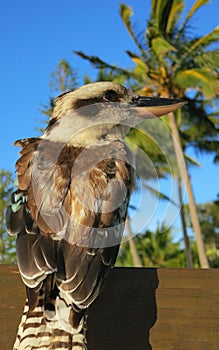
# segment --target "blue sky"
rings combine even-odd
[[[61,59],[65,58],[78,72],[79,79],[86,75],[95,76],[95,72],[89,64],[73,54],[72,50],[81,50],[88,54],[95,54],[108,61],[125,67],[133,65],[124,51],[128,49],[134,51],[135,47],[122,22],[119,15],[119,5],[122,1],[116,0],[107,1],[95,0],[91,1],[85,0],[78,1],[66,0],[61,1],[55,0],[21,1],[9,0],[1,3],[0,27],[1,39],[0,71],[1,83],[1,117],[0,146],[1,150],[0,167],[13,171],[15,162],[18,156],[18,149],[12,146],[13,141],[20,138],[37,136],[36,128],[40,126],[41,115],[38,109],[41,103],[47,103],[50,93],[48,85],[49,76]],[[196,199],[199,203],[215,199],[219,189],[218,183],[219,173],[219,166],[212,165],[212,157],[197,157],[202,166],[200,169],[192,169],[191,172]],[[218,0],[212,0],[210,4],[202,8],[194,18],[191,33],[203,34],[213,29],[219,23],[218,10]],[[136,28],[143,29],[150,12],[150,0],[128,0],[124,3],[131,5],[134,13],[133,21]],[[187,0],[186,4],[190,7],[195,1]]]

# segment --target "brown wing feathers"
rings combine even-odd
[[[76,317],[74,309],[80,310],[88,307],[98,294],[103,280],[116,259],[120,240],[123,229],[131,189],[133,185],[133,173],[127,150],[121,142],[113,142],[102,150],[95,148],[85,151],[81,148],[75,148],[71,146],[64,146],[55,162],[53,157],[54,145],[42,143],[41,139],[33,138],[15,142],[15,144],[23,147],[20,158],[16,164],[19,188],[14,195],[14,202],[7,210],[7,228],[13,234],[18,234],[17,244],[18,262],[24,282],[30,289],[27,294],[32,309],[36,304],[37,296],[42,282],[46,285],[52,300],[59,299],[57,290],[61,291],[62,298],[66,296],[66,308],[69,300],[72,304],[72,309],[68,316],[73,327],[77,324],[82,316]],[[78,243],[83,235],[86,235],[85,244],[79,247]],[[48,276],[54,273],[53,284],[48,282]],[[122,199],[113,207],[113,199],[122,197]],[[116,240],[111,239],[113,235],[118,236]],[[77,229],[76,241],[74,237]],[[20,199],[15,201],[20,194]],[[124,185],[126,189],[124,196]]]

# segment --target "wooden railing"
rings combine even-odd
[[[108,279],[102,293],[96,301],[90,308],[88,319],[88,340],[89,350],[219,350],[219,270],[213,269],[207,270],[193,269],[115,268]],[[1,265],[0,270],[0,284],[1,288],[0,299],[1,312],[0,317],[0,350],[11,350],[15,337],[17,328],[21,315],[25,299],[25,288],[22,283],[16,266]]]

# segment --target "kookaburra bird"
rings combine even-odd
[[[105,279],[115,263],[124,227],[130,197],[134,184],[134,161],[131,152],[124,141],[125,135],[143,119],[162,116],[184,105],[182,101],[171,99],[148,98],[138,95],[118,84],[111,82],[99,82],[83,86],[73,91],[67,92],[56,98],[51,120],[43,135],[38,138],[23,139],[15,142],[16,146],[22,147],[16,166],[18,181],[18,189],[12,194],[12,202],[6,213],[7,228],[9,233],[17,236],[17,258],[19,269],[27,290],[27,301],[19,328],[14,350],[37,349],[87,349],[84,326],[84,319],[87,309],[99,294]]]

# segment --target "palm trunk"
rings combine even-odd
[[[137,251],[137,249],[134,242],[132,233],[130,224],[130,220],[127,216],[126,223],[126,228],[129,241],[129,244],[133,261],[134,268],[135,267],[143,267],[141,260]]]
[[[182,193],[181,180],[182,179],[178,178],[178,192],[180,208],[180,214],[182,227],[185,253],[186,261],[187,268],[193,268],[193,261],[191,252],[189,239],[187,233],[185,217],[184,208],[182,198]]]
[[[209,265],[206,254],[200,225],[196,206],[194,196],[192,189],[188,172],[186,167],[185,162],[183,155],[183,151],[180,138],[178,129],[175,118],[174,113],[169,113],[169,122],[172,135],[173,139],[173,143],[176,156],[177,163],[179,170],[181,179],[184,181],[188,197],[188,203],[191,216],[191,219],[196,239],[198,253],[200,264],[202,268],[209,268]]]

